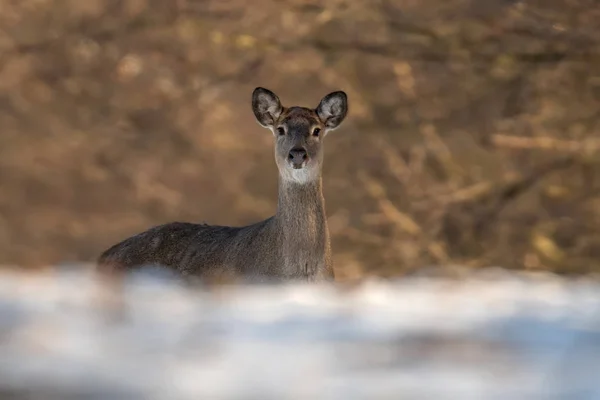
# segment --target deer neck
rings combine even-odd
[[[322,191],[322,181],[320,177],[314,181],[299,183],[292,180],[279,179],[279,194],[277,212],[275,216],[280,246],[284,262],[285,273],[291,275],[310,278],[323,273],[329,267],[330,253],[329,235],[326,218],[324,199]]]

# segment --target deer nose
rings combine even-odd
[[[292,165],[296,168],[300,168],[303,164],[304,162],[308,160],[308,155],[305,149],[303,148],[294,148],[289,152],[288,157],[288,159]]]

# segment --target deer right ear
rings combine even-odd
[[[346,93],[342,91],[336,91],[325,96],[320,102],[316,110],[317,114],[328,130],[336,129],[346,117],[348,110],[348,102]]]
[[[279,99],[272,91],[258,86],[253,92],[252,97],[252,109],[257,120],[260,125],[266,128],[271,128],[275,123],[283,111],[283,108]]]

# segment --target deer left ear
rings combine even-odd
[[[342,91],[336,91],[325,96],[320,102],[316,110],[316,112],[322,122],[328,130],[332,130],[338,127],[346,117],[348,110],[347,94]]]
[[[264,127],[269,128],[273,127],[273,126],[281,114],[283,109],[280,101],[277,95],[271,91],[261,87],[257,87],[252,94],[252,108],[255,116],[259,124]]]

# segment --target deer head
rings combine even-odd
[[[275,144],[275,158],[281,179],[302,184],[320,179],[323,160],[323,141],[328,132],[333,130],[340,126],[347,114],[348,108],[346,94],[342,91],[333,92],[325,96],[315,109],[297,106],[289,107],[282,106],[278,96],[268,89],[257,87],[252,94],[252,108],[258,123],[262,126],[271,130],[274,136]]]

